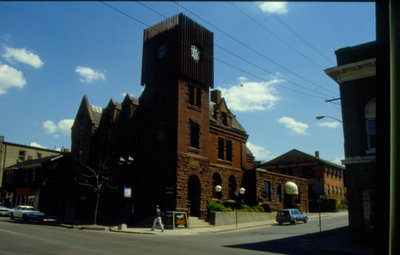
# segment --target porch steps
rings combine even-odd
[[[202,228],[212,227],[214,225],[212,225],[208,222],[199,218],[200,217],[189,216],[188,222],[189,224],[189,228],[193,229]]]

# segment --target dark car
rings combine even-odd
[[[278,211],[276,216],[276,220],[279,224],[280,225],[285,222],[288,222],[292,224],[296,224],[298,221],[302,221],[306,224],[308,220],[308,216],[304,213],[297,209],[283,209]]]

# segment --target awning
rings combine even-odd
[[[287,182],[286,185],[286,194],[293,195],[297,195],[299,194],[297,185],[295,183],[291,182]]]
[[[16,194],[19,195],[26,195],[30,196],[32,195],[36,195],[36,190],[32,188],[16,188]]]

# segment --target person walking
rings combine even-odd
[[[159,205],[156,205],[155,215],[154,218],[152,228],[152,230],[153,232],[155,228],[157,223],[159,224],[162,232],[164,231],[164,229],[162,223],[161,214],[161,210],[159,209]]]

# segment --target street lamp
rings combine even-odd
[[[316,119],[319,120],[320,120],[324,118],[330,118],[342,123],[343,123],[343,121],[337,118],[330,116],[316,116]]]
[[[130,165],[133,163],[134,159],[130,154],[126,160],[124,157],[120,156],[118,163],[118,165],[123,166],[122,171],[123,171],[122,175],[123,181],[122,179],[123,193],[123,205],[122,218],[122,222],[119,228],[122,229],[126,229],[127,225],[126,226],[127,218],[127,212],[128,208],[126,200],[132,197],[132,189],[131,187],[127,187],[126,174],[126,165]]]
[[[239,195],[244,195],[246,190],[246,189],[242,187],[238,190],[240,191],[235,191],[236,201],[236,209],[235,207],[236,215],[236,228],[238,225],[238,218],[237,209],[239,201]]]

